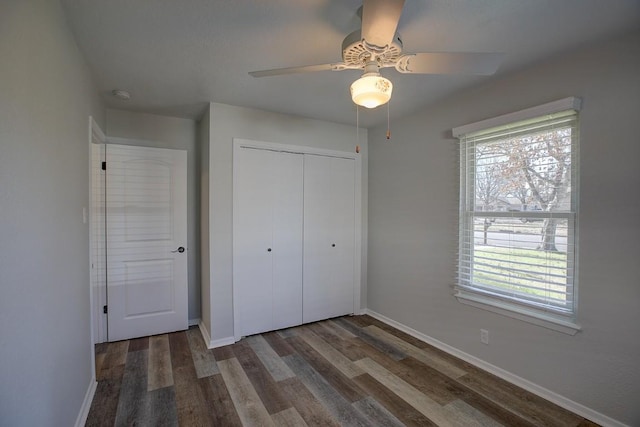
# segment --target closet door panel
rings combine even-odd
[[[262,332],[269,329],[272,323],[272,249],[272,225],[273,221],[272,168],[271,164],[272,152],[250,149],[240,149],[237,153],[234,187],[234,264],[233,278],[240,304],[236,305],[241,327],[240,335],[244,336]]]
[[[303,239],[303,156],[299,154],[285,153],[273,153],[273,165],[272,169],[273,185],[273,253],[273,329],[279,329],[302,324],[302,269]]]
[[[308,322],[353,313],[354,273],[355,229],[355,168],[354,161],[350,159],[305,155],[304,174],[304,251],[303,274],[303,322]]]

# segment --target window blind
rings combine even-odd
[[[541,113],[539,108],[530,109],[530,118],[522,112],[514,114],[520,120],[483,128],[481,123],[461,128],[468,133],[457,132],[460,142],[460,227],[457,283],[455,287],[458,295],[468,294],[499,302],[516,310],[523,308],[554,317],[575,319],[576,308],[577,222],[578,207],[577,185],[579,138],[577,103],[553,103],[552,105],[572,108]],[[491,124],[500,123],[500,118],[486,121]]]

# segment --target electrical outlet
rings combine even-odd
[[[488,345],[489,343],[489,331],[485,329],[481,329],[480,332],[480,339],[482,343]]]

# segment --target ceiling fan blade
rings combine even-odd
[[[345,64],[341,63],[335,63],[331,64],[326,64],[292,67],[283,68],[267,70],[255,71],[249,72],[250,75],[254,77],[263,77],[283,75],[290,74],[311,72],[322,71],[329,71],[333,70],[337,71],[345,69]]]
[[[495,73],[500,65],[504,56],[502,53],[415,53],[401,56],[396,64],[396,69],[402,73],[433,74],[456,74],[479,75],[491,75]]]
[[[362,11],[362,31],[361,29],[362,38],[369,44],[381,48],[391,44],[397,28],[404,4],[404,0],[364,0]]]

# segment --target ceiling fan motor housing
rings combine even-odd
[[[356,30],[343,39],[342,48],[342,52],[343,62],[349,67],[357,67],[364,68],[365,64],[372,61],[376,61],[379,67],[385,67],[394,66],[398,60],[402,52],[402,42],[398,34],[396,33],[390,45],[380,48],[368,44],[362,39],[360,30]]]

